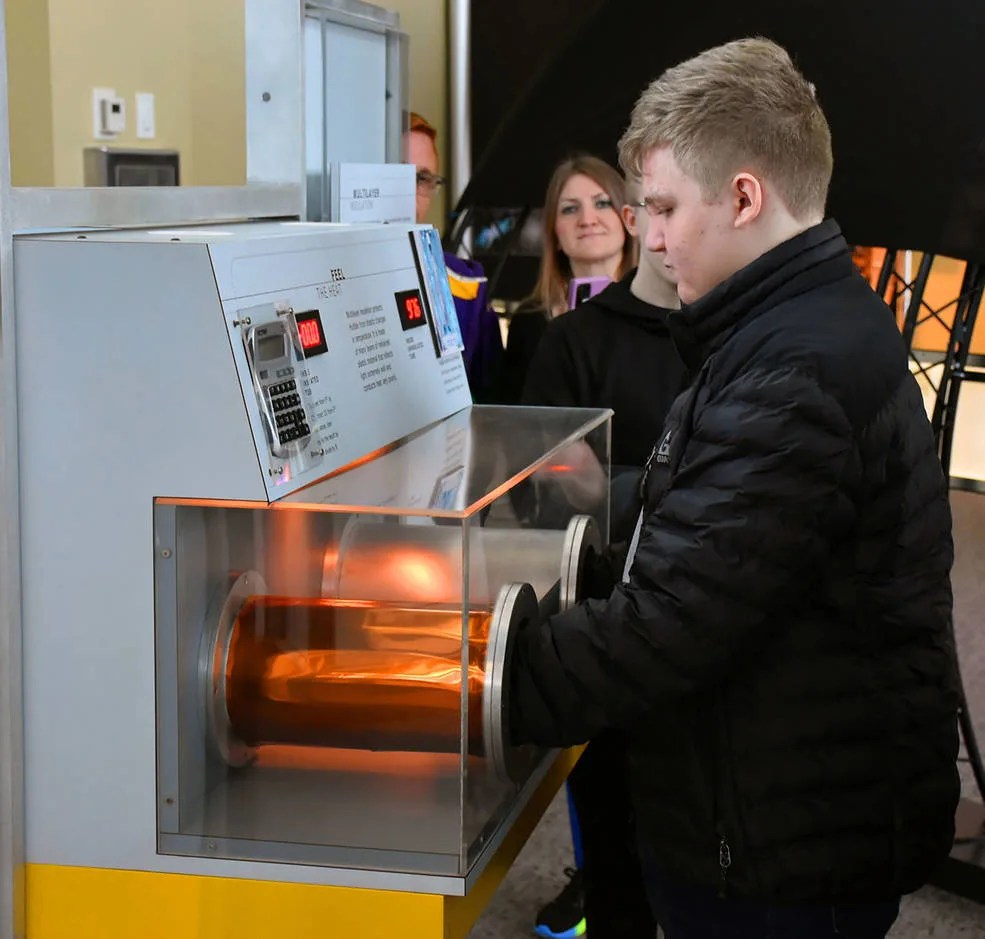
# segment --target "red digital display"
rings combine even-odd
[[[407,330],[419,326],[424,325],[427,321],[421,296],[419,290],[406,290],[395,294],[398,311],[403,330]]]
[[[298,324],[302,348],[306,350],[313,348],[323,342],[323,337],[318,324],[315,320],[309,320]]]
[[[295,318],[297,325],[302,351],[306,359],[327,351],[327,344],[318,310],[313,310],[296,314]]]
[[[419,298],[415,296],[405,298],[404,303],[405,316],[410,323],[423,318],[423,312]]]

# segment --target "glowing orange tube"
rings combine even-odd
[[[462,617],[459,609],[418,609],[377,602],[255,596],[244,602],[232,629],[225,672],[227,710],[233,734],[249,746],[291,745],[401,751],[456,752],[460,746]],[[481,749],[481,698],[484,679],[483,660],[491,613],[475,611],[468,616],[469,647],[468,682],[469,707],[469,751]]]

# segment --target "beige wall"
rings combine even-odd
[[[6,0],[8,46],[9,114],[11,129],[11,176],[15,185],[30,186],[52,186],[54,181],[50,59],[47,7],[45,0]]]
[[[7,0],[10,65],[12,173],[15,185],[82,186],[84,147],[96,145],[126,146],[180,150],[183,183],[187,185],[242,184],[246,179],[245,153],[244,18],[241,0]],[[425,115],[437,128],[441,168],[448,170],[447,0],[378,0],[380,5],[398,12],[402,30],[409,35],[409,107]],[[112,141],[97,141],[92,137],[91,88],[110,87],[127,100],[127,131]],[[157,137],[149,140],[136,139],[134,92],[154,93]],[[447,209],[447,192],[441,191],[432,203],[432,221],[440,223]]]
[[[243,184],[245,176],[244,0],[7,0],[13,16],[8,36],[12,72],[11,140],[14,185],[80,186],[83,182],[83,151],[86,146],[101,145],[180,150],[184,185]],[[92,134],[92,88],[109,86],[127,101],[127,131],[112,140],[96,140]],[[136,138],[134,94],[139,91],[155,94],[156,136],[152,139]],[[33,44],[44,31],[45,8],[50,66],[45,89],[41,66],[19,52]],[[43,166],[34,155],[45,146],[41,126],[51,127],[49,180],[41,180]],[[51,119],[42,119],[45,104]]]
[[[188,94],[191,105],[191,134],[194,147],[194,176],[186,181],[190,185],[244,185],[246,181],[246,121],[244,0],[186,0],[189,4],[190,64]]]
[[[442,173],[447,175],[449,163],[447,114],[448,110],[447,0],[374,0],[378,5],[397,12],[400,17],[401,30],[409,35],[409,107],[426,117],[438,129],[439,159]],[[433,201],[429,221],[440,227],[447,210],[447,190],[442,190]]]

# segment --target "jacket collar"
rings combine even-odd
[[[691,370],[695,370],[737,330],[752,319],[791,297],[850,274],[853,268],[850,251],[837,223],[829,218],[770,250],[722,282],[698,300],[670,314],[669,323],[671,333],[680,355]]]

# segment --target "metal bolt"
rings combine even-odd
[[[170,806],[175,804],[175,800],[171,797],[167,797],[165,800],[165,804]]]
[[[171,557],[172,551],[168,548],[164,548],[161,552],[162,557],[166,559]]]
[[[272,476],[278,476],[282,474],[284,469],[283,465],[279,467],[272,467],[268,469],[268,473]]]
[[[261,97],[264,102],[269,102],[271,99],[271,94],[267,91],[263,92]]]
[[[216,842],[212,841],[208,841],[206,845],[207,850],[213,851],[217,851],[217,846]]]
[[[235,320],[231,323],[234,327],[247,326],[251,325],[252,321],[250,317],[243,317],[243,318]]]

